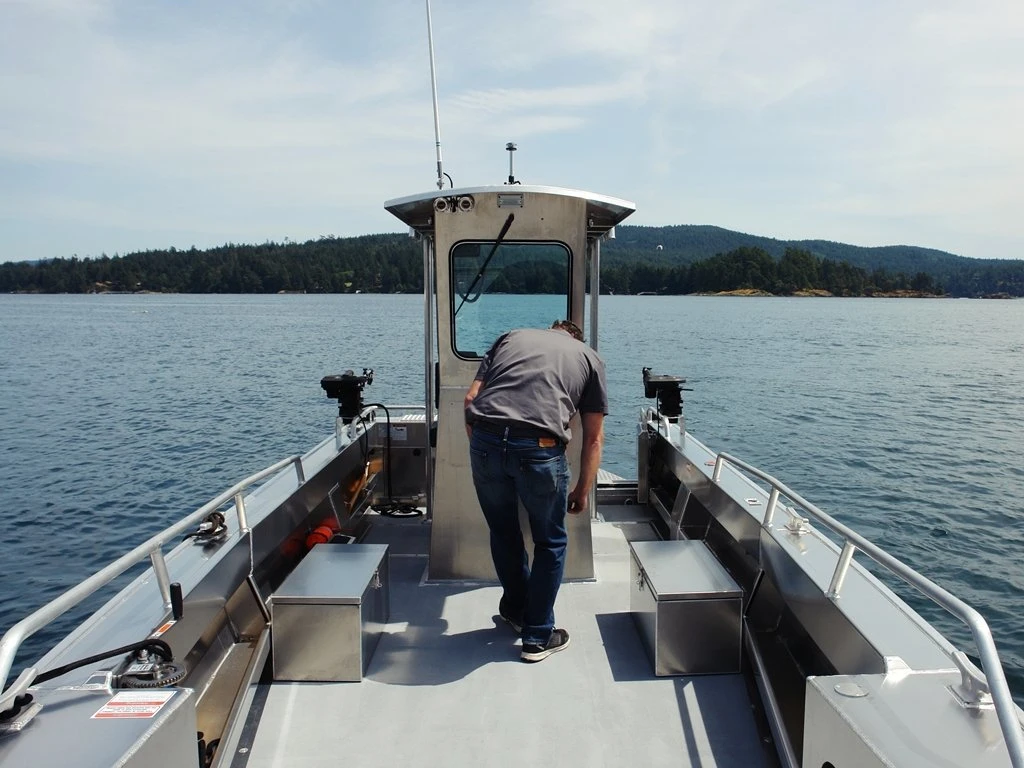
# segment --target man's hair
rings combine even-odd
[[[565,331],[579,341],[583,342],[583,331],[574,322],[567,320],[557,320],[553,323],[552,328]]]

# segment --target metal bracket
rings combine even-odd
[[[686,538],[681,535],[683,518],[690,499],[692,494],[691,490],[681,482],[670,514],[670,530],[669,534],[671,540],[677,540],[681,538]]]
[[[952,655],[952,660],[961,673],[961,681],[959,685],[950,685],[948,688],[962,707],[977,710],[987,710],[995,708],[987,679],[982,671],[978,669],[962,651],[956,649]]]
[[[0,739],[18,732],[24,729],[39,712],[43,706],[40,702],[36,701],[29,705],[26,709],[13,718],[5,722],[0,723]]]
[[[37,667],[32,667],[22,671],[18,678],[3,691],[0,695],[0,712],[5,712],[14,707],[16,698],[26,692],[37,676],[38,672]]]
[[[909,676],[913,671],[911,667],[907,664],[905,660],[898,656],[885,656],[883,660],[885,665],[885,678],[886,682],[897,682]]]
[[[788,532],[797,536],[801,536],[809,533],[811,529],[808,518],[799,515],[787,508],[789,515],[789,519],[783,527]]]

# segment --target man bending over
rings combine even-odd
[[[464,400],[474,486],[490,531],[491,555],[503,591],[498,614],[522,636],[522,661],[538,662],[569,645],[568,631],[555,627],[553,608],[564,570],[567,540],[565,514],[587,513],[588,498],[600,465],[604,417],[608,411],[604,362],[583,340],[580,328],[568,321],[557,321],[551,329],[519,329],[503,334],[488,351]],[[569,421],[578,411],[581,416],[583,439],[580,475],[571,493],[565,448],[571,437]],[[533,564],[530,568],[519,522],[517,501],[526,509],[534,543]]]

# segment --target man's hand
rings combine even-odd
[[[471,385],[464,399],[464,410],[467,409],[482,387],[482,381],[478,380],[474,380]],[[472,437],[472,428],[470,424],[466,422],[466,429],[467,437],[471,439]]]
[[[586,511],[588,507],[590,491],[594,485],[600,464],[603,440],[603,427],[604,415],[600,413],[583,412],[581,416],[582,430],[582,447],[580,473],[576,486],[569,495],[568,511],[572,514],[578,514]]]
[[[580,514],[587,510],[589,498],[589,487],[585,489],[576,488],[569,494],[568,501],[568,512],[571,514]]]

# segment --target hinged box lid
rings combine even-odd
[[[742,592],[728,573],[703,543],[696,540],[677,540],[673,541],[630,541],[631,550],[657,600],[674,599],[699,599],[741,597]]]
[[[328,544],[317,544],[275,592],[272,599],[276,604],[361,604],[363,594],[374,579],[387,549],[387,545],[369,544]]]

